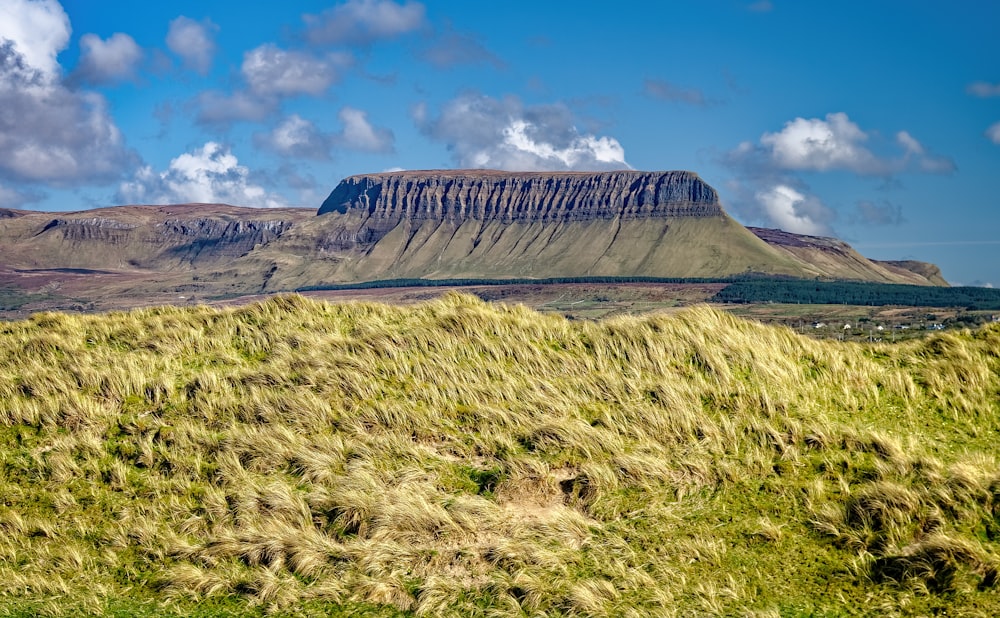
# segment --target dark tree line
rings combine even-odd
[[[767,302],[813,304],[886,305],[945,307],[963,307],[973,310],[991,310],[1000,309],[1000,289],[973,287],[946,287],[840,281],[774,280],[759,279],[734,282],[716,294],[712,300],[716,302],[737,303],[756,303]]]
[[[973,287],[941,287],[850,281],[827,281],[745,275],[735,277],[721,278],[602,277],[572,277],[495,279],[475,278],[431,279],[408,278],[351,283],[305,286],[295,291],[344,290],[413,287],[486,286],[511,285],[656,283],[671,284],[729,284],[709,300],[724,303],[758,303],[841,304],[878,306],[890,305],[942,307],[963,307],[973,310],[1000,310],[1000,289]]]

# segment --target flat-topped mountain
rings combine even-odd
[[[349,214],[360,211],[377,218],[453,221],[543,222],[649,218],[675,216],[719,216],[723,214],[717,192],[694,173],[685,171],[652,172],[628,171],[602,172],[512,172],[469,170],[437,170],[433,171],[411,171],[351,176],[340,182],[319,210],[319,214],[334,212]]]
[[[812,254],[787,250],[785,241],[760,238],[727,215],[715,190],[696,174],[688,171],[542,172],[508,172],[484,170],[427,170],[358,175],[343,179],[321,206],[316,219],[293,228],[254,256],[279,265],[269,284],[282,283],[296,287],[332,282],[401,278],[479,278],[591,276],[724,277],[748,272],[803,277],[821,277],[922,284],[932,283],[923,275],[906,269],[881,266],[853,252],[840,251],[824,238],[802,241],[817,247]]]
[[[309,286],[389,279],[604,277],[638,277],[717,278],[748,273],[946,286],[936,266],[912,262],[874,262],[839,240],[745,227],[727,215],[715,190],[692,172],[521,173],[469,170],[361,174],[342,180],[319,209],[258,209],[216,204],[115,207],[65,213],[0,210],[0,290],[15,288],[83,300],[100,296],[183,298],[285,291]]]
[[[257,255],[280,264],[272,281],[301,287],[317,280],[333,282],[394,278],[483,278],[593,276],[719,277],[750,271],[790,275],[805,274],[799,261],[774,250],[725,214],[715,190],[694,173],[682,171],[648,172],[508,172],[473,170],[428,170],[353,176],[341,181],[321,207],[316,220],[294,228]]]

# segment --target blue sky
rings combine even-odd
[[[843,238],[871,258],[935,261],[953,284],[1000,284],[1000,3],[985,0],[956,3],[908,1],[841,2],[714,0],[691,2],[538,2],[398,1],[389,0],[135,3],[112,0],[0,0],[0,207],[61,211],[129,203],[222,202],[241,205],[317,207],[344,175],[386,170],[443,168],[695,170],[720,191],[725,208],[742,223]]]

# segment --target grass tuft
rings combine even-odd
[[[1000,469],[995,458],[1000,418],[1000,326],[936,335],[895,345],[822,342],[698,306],[673,315],[580,322],[453,294],[407,309],[366,303],[332,305],[289,295],[234,309],[162,308],[102,315],[41,314],[4,325],[0,344],[0,614],[207,612],[211,614],[507,615],[836,614],[847,608],[867,615],[902,607],[906,613],[1000,613],[995,590],[1000,551]]]

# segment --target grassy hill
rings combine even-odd
[[[205,615],[267,612],[337,615],[494,615],[636,616],[684,614],[833,615],[996,615],[1000,535],[1000,470],[996,458],[1000,412],[1000,325],[893,346],[825,343],[700,307],[672,315],[581,323],[453,295],[404,309],[374,304],[325,305],[293,295],[230,310],[165,308],[101,315],[41,314],[0,328],[0,615],[99,613]]]

